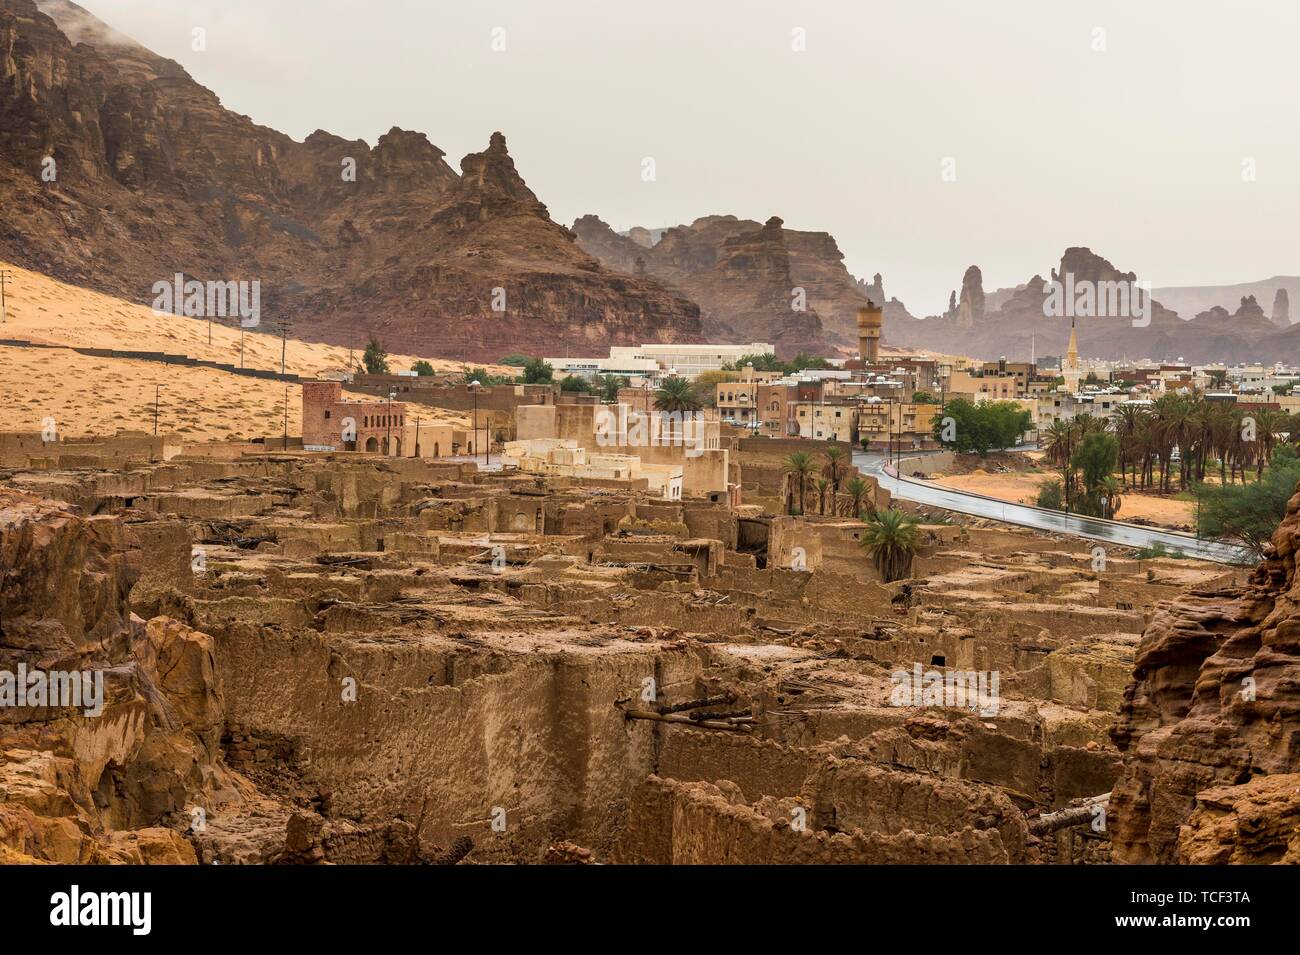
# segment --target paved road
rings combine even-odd
[[[892,468],[886,471],[883,455],[860,453],[854,454],[854,462],[862,471],[872,474],[893,496],[907,501],[941,507],[957,512],[1056,533],[1061,533],[1131,547],[1149,547],[1158,543],[1187,555],[1221,563],[1253,563],[1253,558],[1243,549],[1218,542],[1197,540],[1194,536],[1119,522],[1094,519],[1004,501],[941,486],[922,480],[897,477]]]

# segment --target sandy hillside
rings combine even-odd
[[[61,435],[113,434],[120,429],[153,430],[155,384],[160,384],[159,432],[174,432],[199,440],[277,435],[282,432],[285,384],[229,374],[217,370],[164,365],[156,362],[90,357],[62,349],[35,349],[0,346],[0,431],[39,431],[50,417]],[[0,338],[66,345],[162,351],[239,364],[240,329],[213,324],[210,346],[206,321],[168,315],[155,316],[149,308],[65,284],[42,275],[0,263],[9,273],[5,293],[7,321],[0,325]],[[347,368],[348,349],[288,340],[286,369],[307,377]],[[281,342],[279,338],[251,331],[244,336],[245,366],[279,370]],[[289,434],[300,434],[301,388],[289,385]],[[468,417],[435,409],[420,409],[421,420],[465,424]],[[410,369],[415,356],[389,356],[392,369]],[[459,370],[462,364],[443,359],[428,359],[437,371]]]
[[[62,283],[48,277],[0,262],[0,267],[12,273],[6,284],[7,321],[0,325],[0,338],[93,347],[163,351],[240,365],[240,328],[211,324],[211,344],[206,320],[154,314],[151,308]],[[349,350],[336,346],[288,340],[286,371],[305,376],[347,369]],[[279,371],[282,344],[264,315],[262,326],[244,333],[244,366]],[[420,356],[390,354],[389,363],[394,370],[408,370]],[[436,371],[453,371],[467,367],[462,363],[436,358],[427,359]],[[494,373],[506,373],[509,369],[489,368]],[[362,342],[354,355],[360,361]]]
[[[976,473],[939,477],[934,483],[1017,503],[1035,503],[1041,482],[1052,477],[1046,473]],[[1115,518],[1124,521],[1142,519],[1175,529],[1191,529],[1194,518],[1194,506],[1192,502],[1132,493],[1123,494],[1121,506]]]

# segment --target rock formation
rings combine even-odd
[[[978,321],[982,321],[985,313],[985,297],[982,285],[982,273],[978,266],[971,265],[963,275],[960,297],[955,304],[950,297],[950,311],[958,327],[965,329],[972,329]]]
[[[1290,327],[1291,321],[1289,310],[1289,296],[1286,288],[1279,288],[1276,292],[1272,309],[1271,318],[1273,324],[1284,330]]]
[[[25,494],[0,488],[0,672],[93,674],[86,690],[102,679],[102,712],[84,705],[5,705],[0,716],[0,862],[194,863],[195,852],[183,835],[189,811],[233,786],[233,779],[220,763],[221,685],[215,673],[211,639],[176,621],[159,617],[146,624],[131,616],[126,599],[139,572],[140,546],[118,517],[80,518],[71,509]]]
[[[786,357],[802,350],[825,354],[854,341],[856,310],[874,290],[855,279],[843,265],[843,255],[829,233],[788,230],[780,218],[772,217],[764,224],[729,216],[709,216],[666,230],[657,243],[649,244],[649,230],[634,229],[623,237],[593,214],[578,219],[573,225],[580,247],[612,269],[634,275],[638,257],[644,261],[646,274],[677,290],[701,306],[706,335],[712,340],[736,342],[769,341]],[[883,287],[874,288],[883,305]],[[886,330],[891,316],[886,310]]]
[[[182,271],[191,279],[260,281],[263,326],[289,318],[296,336],[353,345],[376,333],[389,350],[493,361],[507,350],[538,353],[653,341],[700,341],[699,308],[651,280],[613,273],[576,247],[572,233],[554,222],[518,173],[499,132],[484,151],[465,156],[459,176],[422,133],[393,129],[372,147],[318,131],[300,143],[230,111],[179,66],[122,37],[67,0],[0,0],[0,189],[6,212],[0,227],[0,258],[139,302],[153,301],[152,285]]]
[[[1286,518],[1273,537],[1270,552],[1243,588],[1198,589],[1158,610],[1138,647],[1133,675],[1112,737],[1123,754],[1123,771],[1110,800],[1110,826],[1115,860],[1125,862],[1272,862],[1297,860],[1296,818],[1300,815],[1300,691],[1300,584],[1295,567],[1300,544],[1300,496],[1290,500]]]

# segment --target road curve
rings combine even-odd
[[[1130,547],[1149,547],[1160,543],[1168,550],[1215,562],[1237,564],[1254,562],[1253,556],[1243,548],[1215,541],[1200,540],[1190,535],[1119,522],[1078,516],[1028,505],[1018,504],[909,478],[902,478],[877,455],[854,454],[854,462],[861,470],[874,476],[894,497],[911,502],[945,508],[957,512],[1054,533],[1060,533]]]

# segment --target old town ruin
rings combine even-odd
[[[128,436],[35,447],[9,437],[0,477],[0,667],[94,672],[107,695],[98,716],[60,705],[0,709],[0,851],[6,861],[123,862],[1093,863],[1295,856],[1295,776],[1264,775],[1291,740],[1289,686],[1275,664],[1293,630],[1285,596],[1294,575],[1294,521],[1260,571],[1113,551],[1099,572],[1091,544],[934,511],[921,513],[923,541],[910,579],[884,585],[856,542],[864,525],[846,517],[784,514],[788,477],[763,439],[724,436],[714,452],[736,485],[731,496],[693,492],[669,501],[644,478],[482,469],[479,463],[351,453],[169,445],[161,439]],[[1243,813],[1272,820],[1248,838],[1230,823]],[[888,494],[870,477],[867,507],[889,508]],[[1210,672],[1220,683],[1216,703],[1203,691]],[[1255,675],[1249,701],[1238,690],[1245,675]],[[969,677],[969,699],[951,692]]]

